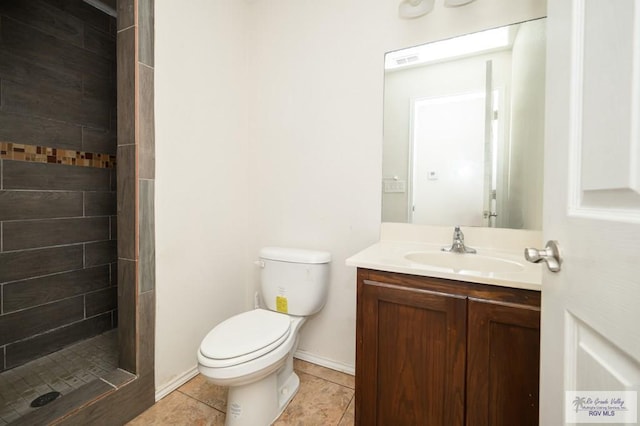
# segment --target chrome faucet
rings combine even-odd
[[[470,254],[477,253],[475,249],[465,246],[464,241],[464,235],[459,226],[455,226],[453,236],[453,241],[451,247],[443,247],[441,251],[456,253],[464,254],[466,253]]]

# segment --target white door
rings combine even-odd
[[[480,226],[484,225],[483,213],[485,200],[484,193],[485,171],[485,92],[471,93],[416,100],[413,105],[412,154],[410,200],[410,222],[415,224],[446,225],[451,223],[469,226]],[[434,204],[440,208],[434,209]]]
[[[563,256],[562,270],[556,274],[546,271],[543,276],[542,305],[540,425],[563,425],[569,416],[590,416],[590,421],[605,423],[622,420],[621,410],[588,413],[583,410],[590,402],[571,394],[567,402],[565,391],[638,391],[640,382],[640,0],[548,0],[547,100],[544,191],[544,238],[559,241]],[[637,404],[637,400],[629,400],[626,407]]]

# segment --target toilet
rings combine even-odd
[[[293,370],[293,357],[298,341],[298,333],[307,317],[320,311],[326,302],[329,280],[329,264],[332,256],[328,252],[276,247],[266,247],[260,250],[258,264],[261,269],[260,278],[261,293],[266,309],[259,308],[233,316],[213,328],[202,341],[197,355],[199,372],[214,384],[228,386],[226,426],[257,426],[268,425],[277,419],[298,390],[300,380]]]

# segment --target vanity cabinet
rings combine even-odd
[[[357,285],[356,382],[355,425],[520,425],[538,425],[539,337],[540,292],[535,291],[384,272],[359,268]]]

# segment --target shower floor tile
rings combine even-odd
[[[63,396],[85,384],[96,379],[117,367],[117,330],[113,330],[75,344],[61,350],[7,371],[0,373],[0,426],[5,425],[37,409],[30,407],[32,400],[43,394],[54,391],[60,392]]]

